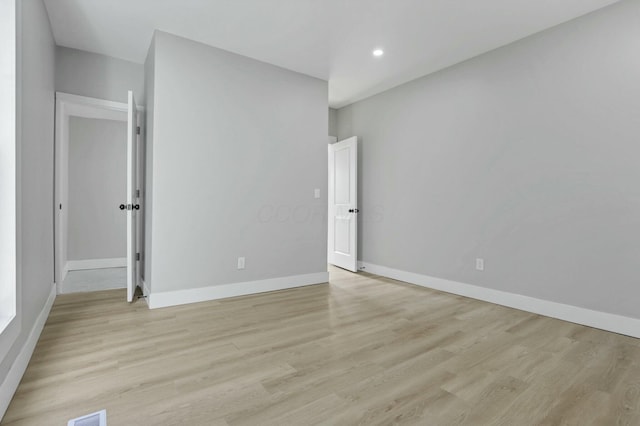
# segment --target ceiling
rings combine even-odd
[[[143,63],[155,28],[329,81],[329,102],[332,107],[338,108],[424,75],[431,73],[618,1],[614,0],[235,0],[45,0],[57,44]],[[382,47],[386,53],[380,58],[373,57],[372,49]]]

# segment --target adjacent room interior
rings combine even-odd
[[[460,4],[438,0],[339,0],[155,1],[0,0],[0,425],[157,425],[408,424],[435,425],[640,424],[640,274],[640,0],[605,0],[540,2],[485,0]]]

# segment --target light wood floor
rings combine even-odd
[[[363,274],[355,275],[332,269],[331,284],[151,311],[141,302],[128,306],[123,290],[58,296],[26,374],[1,425],[66,425],[67,419],[106,408],[109,425],[309,425],[313,424],[530,425],[608,425],[640,425],[640,342],[636,339]]]

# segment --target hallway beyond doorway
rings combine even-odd
[[[79,270],[69,271],[62,284],[60,290],[60,294],[64,294],[105,290],[126,288],[126,268],[123,267],[119,268],[108,268],[84,270]]]

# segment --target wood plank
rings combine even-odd
[[[225,426],[263,424],[495,424],[640,424],[640,340],[407,284],[365,273],[353,274],[332,267],[330,284],[149,311],[143,301],[127,305],[123,289],[58,296],[21,384],[1,424],[14,426],[64,424],[71,418],[106,408],[110,425],[220,425]]]

